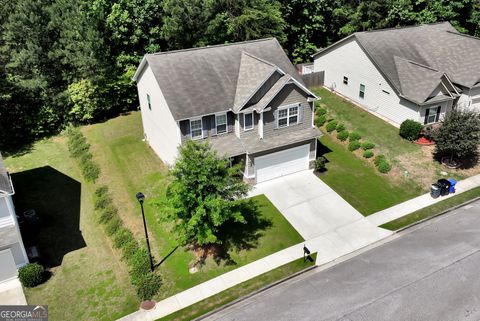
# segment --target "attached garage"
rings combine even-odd
[[[309,154],[310,144],[300,146],[277,152],[262,156],[255,157],[254,162],[255,162],[256,178],[257,183],[263,182],[269,180],[293,173],[304,170],[309,169]]]

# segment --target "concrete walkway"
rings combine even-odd
[[[238,268],[163,300],[157,303],[154,309],[149,311],[137,311],[119,320],[125,321],[142,320],[155,320],[182,309],[243,282],[303,257],[303,246],[305,245],[313,252],[317,252],[317,265],[323,265],[355,251],[359,250],[390,236],[392,232],[382,229],[371,223],[310,171],[304,171],[256,185],[250,196],[265,194],[306,241],[270,255],[264,258]]]
[[[480,174],[479,174],[460,181],[457,184],[456,193],[441,197],[435,199],[431,197],[429,193],[420,196],[386,209],[373,214],[366,218],[374,225],[379,226],[391,221],[409,214],[454,196],[474,188],[480,186]]]
[[[22,286],[18,278],[13,278],[15,279],[10,280],[0,283],[0,305],[26,305],[27,303],[23,290]]]

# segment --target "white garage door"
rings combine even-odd
[[[297,147],[255,158],[255,163],[257,183],[272,179],[303,170],[308,169],[309,163],[309,144]]]

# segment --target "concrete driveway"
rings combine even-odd
[[[256,185],[250,193],[250,196],[265,194],[296,230],[307,240],[328,236],[338,244],[346,243],[347,246],[356,248],[370,244],[391,234],[391,232],[377,227],[371,223],[367,219],[309,170],[300,172],[265,182]]]

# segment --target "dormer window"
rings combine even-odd
[[[242,114],[244,115],[244,131],[251,130],[254,128],[253,117],[253,112],[249,113]]]
[[[222,134],[227,132],[227,117],[226,113],[222,114],[219,114],[215,116],[216,126],[216,133],[218,134]]]

